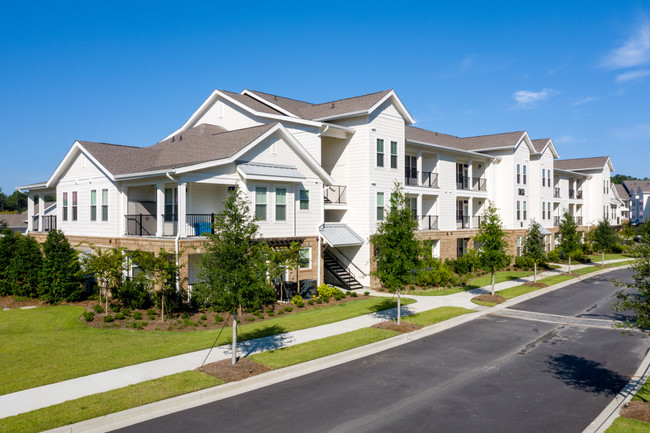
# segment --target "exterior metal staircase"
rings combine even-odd
[[[347,290],[354,290],[363,288],[363,285],[357,281],[353,274],[350,273],[339,259],[327,248],[324,252],[323,259],[324,257],[324,263],[326,283],[338,285]],[[327,281],[328,277],[330,277],[335,281]]]

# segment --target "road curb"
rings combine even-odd
[[[628,267],[628,265],[608,268],[588,274],[583,278],[576,278],[511,299],[497,306],[462,315],[421,329],[410,333],[400,335],[343,352],[276,370],[236,382],[229,383],[134,408],[50,430],[47,433],[76,433],[85,432],[90,433],[110,431],[227,398],[319,371],[390,349],[452,328],[525,301],[565,287],[582,280]],[[650,362],[650,356],[646,358]]]

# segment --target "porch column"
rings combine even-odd
[[[39,197],[39,212],[38,223],[39,231],[43,232],[44,230],[44,219],[45,205],[44,194],[40,194]]]
[[[468,175],[467,173],[468,179],[469,189],[472,190],[474,189],[473,180],[473,161],[470,159],[468,162]],[[471,209],[471,200],[469,200],[469,211],[470,215],[472,214]]]
[[[156,236],[159,237],[163,236],[164,219],[165,199],[165,184],[157,184],[156,187]]]
[[[417,199],[417,204],[418,224],[418,230],[422,230],[423,228],[423,221],[424,217],[423,213],[423,209],[422,194],[418,194]]]
[[[28,197],[28,201],[27,206],[28,213],[27,228],[27,232],[32,232],[34,229],[33,219],[34,213],[34,203],[35,205],[34,195],[30,193]]]
[[[119,201],[121,209],[121,212],[118,213],[119,217],[118,225],[120,234],[124,235],[128,234],[126,225],[125,218],[128,213],[128,186],[122,186],[120,190],[120,199]]]
[[[423,151],[419,150],[417,152],[416,169],[418,173],[417,185],[422,187],[423,181],[423,167],[422,156],[422,152]]]
[[[473,216],[474,218],[473,211],[473,198],[470,197],[468,200],[468,213],[469,221],[468,228],[473,228],[471,229],[477,228],[474,225]],[[470,168],[472,166],[470,165],[469,165]],[[471,181],[471,177],[470,175],[470,179]],[[471,164],[471,160],[470,163]]]
[[[187,204],[187,183],[179,181],[178,186],[178,232],[181,238],[186,238],[186,226]]]

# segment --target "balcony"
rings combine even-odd
[[[480,178],[475,177],[473,180],[472,185],[472,189],[478,191],[485,191],[487,190],[486,185],[486,179],[484,178]]]
[[[126,235],[137,236],[156,236],[157,232],[157,220],[154,215],[146,214],[133,214],[129,215],[125,215],[125,227]],[[215,214],[186,214],[186,237],[203,236],[207,234],[213,234],[212,222],[214,219]],[[163,231],[162,236],[176,236],[178,228],[178,220],[176,214],[165,214],[160,216],[163,222]]]
[[[436,215],[427,215],[422,218],[422,230],[438,230],[438,218],[440,218]]]
[[[574,199],[575,197],[575,190],[573,189],[569,189],[569,197],[570,199]]]
[[[554,192],[554,193],[553,197],[556,198],[560,198],[560,189],[559,187],[555,187]]]
[[[438,173],[428,172],[424,172],[423,170],[422,175],[422,186],[425,187],[434,188],[438,188]]]
[[[582,199],[583,197],[583,192],[580,188],[579,190],[577,190],[576,198],[578,199]]]
[[[408,168],[407,167],[405,175],[404,184],[407,186],[418,186],[418,172],[419,171]]]
[[[456,185],[457,189],[466,190],[470,189],[469,188],[469,176],[457,175]]]
[[[470,217],[468,216],[457,216],[456,221],[457,229],[469,229],[470,227]]]
[[[482,223],[484,220],[483,216],[474,216],[472,221],[473,225],[473,228],[480,228]]]
[[[583,224],[583,217],[581,216],[574,216],[574,220],[577,225],[580,226]]]
[[[57,228],[57,219],[56,215],[49,215],[47,216],[43,216],[42,219],[43,223],[43,227],[39,228],[39,216],[33,216],[33,231],[38,232],[48,232]]]
[[[559,216],[555,216],[553,222],[554,227],[559,227],[560,222],[560,218]]]
[[[347,186],[332,185],[327,187],[324,192],[324,200],[325,204],[346,204],[346,194]]]
[[[125,229],[126,235],[145,236],[155,236],[156,234],[157,222],[155,216],[148,214],[140,214],[125,215]]]

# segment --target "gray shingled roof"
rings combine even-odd
[[[622,182],[628,191],[636,192],[640,186],[642,191],[650,191],[650,180],[626,180]]]
[[[317,104],[291,99],[256,91],[249,91],[262,98],[286,110],[299,117],[310,120],[317,119],[325,119],[356,112],[370,109],[389,93],[392,90],[385,90],[380,92],[343,99]]]
[[[623,184],[612,184],[621,200],[629,200],[630,196]]]
[[[253,97],[223,90],[218,90],[235,100],[243,104],[256,111],[269,114],[282,115],[284,114],[272,108],[267,105],[262,103]]]
[[[520,131],[505,133],[480,136],[460,138],[455,136],[408,126],[406,126],[405,133],[407,142],[408,140],[433,144],[468,151],[477,151],[496,148],[502,148],[515,147],[524,133],[524,131]]]
[[[231,157],[277,124],[277,122],[259,126],[232,131],[226,131],[219,126],[203,124],[146,148],[141,148],[102,143],[84,142],[79,142],[91,155],[113,175],[120,175],[167,169],[177,168]]]
[[[575,170],[598,169],[603,168],[610,157],[604,156],[600,157],[580,158],[575,159],[555,160],[554,163],[554,167],[558,169],[565,170]]]
[[[535,151],[539,153],[542,152],[550,140],[549,138],[545,138],[543,139],[539,139],[531,140],[534,148],[535,148]]]

